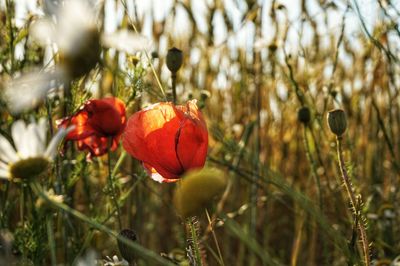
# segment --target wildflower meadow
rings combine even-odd
[[[333,265],[400,266],[400,0],[217,0],[0,0],[0,265],[105,265],[180,265],[184,266]]]

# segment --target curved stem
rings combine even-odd
[[[38,183],[33,182],[30,184],[34,193],[36,194],[46,202],[52,205],[58,209],[66,212],[78,219],[83,221],[92,227],[113,237],[132,248],[140,257],[146,260],[146,262],[152,263],[157,265],[163,265],[174,266],[174,264],[160,256],[157,253],[142,246],[137,243],[119,235],[114,231],[93,219],[88,217],[82,213],[74,209],[63,203],[57,201],[49,197],[42,189]]]
[[[116,196],[115,186],[114,182],[113,173],[111,169],[111,153],[110,151],[112,143],[112,139],[110,137],[109,143],[108,154],[107,158],[108,168],[108,180],[111,192],[111,198],[113,203],[116,210],[119,229],[120,231],[122,228],[122,224],[120,212],[118,202]]]
[[[361,211],[357,210],[357,206],[360,206],[360,204],[356,205],[357,201],[351,182],[346,169],[343,157],[342,144],[342,137],[338,136],[336,140],[337,140],[337,151],[339,163],[340,168],[345,187],[348,195],[353,213],[357,218],[357,227],[358,227],[363,248],[364,258],[365,265],[370,266],[369,244],[364,223],[364,218]]]

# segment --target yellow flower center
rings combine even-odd
[[[50,163],[49,160],[43,157],[34,157],[32,158],[25,159],[15,162],[17,163],[12,164],[10,168],[10,172],[13,179],[20,179],[27,180],[31,178],[36,177],[41,174],[48,169]]]

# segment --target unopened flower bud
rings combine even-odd
[[[202,101],[203,99],[203,101],[211,97],[211,95],[209,91],[205,90],[201,90],[200,93],[200,97]]]
[[[159,58],[159,55],[157,51],[152,51],[151,53],[151,57],[152,59],[156,59]]]
[[[169,49],[167,54],[166,61],[168,69],[173,73],[175,73],[179,70],[182,65],[183,61],[183,55],[182,51],[174,47],[174,48]]]
[[[343,135],[347,128],[347,121],[345,112],[341,109],[336,109],[328,112],[327,121],[328,119],[328,125],[332,133],[339,137]]]
[[[90,70],[94,68],[99,61],[100,57],[101,50],[100,41],[100,35],[99,31],[95,28],[88,30],[74,49],[70,49],[66,51],[60,50],[60,56],[61,62],[66,70],[69,78],[74,79],[79,78],[84,75],[90,72]]]
[[[124,243],[120,240],[118,240],[118,247],[122,257],[131,264],[132,263],[133,263],[136,257],[135,252],[130,246]],[[137,236],[135,232],[133,230],[129,229],[123,229],[119,234],[119,236],[123,237],[131,241],[137,241]]]
[[[184,219],[201,213],[207,205],[211,204],[216,197],[221,196],[226,186],[226,179],[224,173],[217,169],[205,168],[201,170],[194,170],[187,173],[178,183],[174,194],[173,203],[179,215]]]
[[[309,123],[311,119],[311,114],[309,108],[306,106],[302,106],[298,111],[297,115],[298,119],[301,123],[305,124],[305,125]]]

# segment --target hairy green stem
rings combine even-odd
[[[194,253],[194,259],[196,260],[196,264],[197,266],[201,266],[203,265],[202,262],[201,253],[199,243],[199,241],[196,228],[194,223],[198,221],[196,217],[191,217],[187,219],[186,223],[188,227],[190,234],[191,240],[191,246]]]
[[[351,206],[352,210],[354,214],[357,218],[358,227],[360,234],[364,256],[364,262],[366,266],[370,266],[369,244],[364,223],[364,218],[361,212],[356,209],[359,204],[356,205],[357,201],[351,182],[346,169],[343,156],[342,143],[342,137],[338,136],[337,139],[337,152],[339,163],[341,173],[342,177]]]

